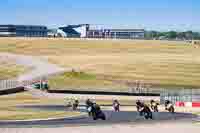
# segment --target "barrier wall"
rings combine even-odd
[[[14,94],[15,93],[24,92],[25,91],[24,87],[18,87],[16,88],[8,89],[4,90],[0,90],[0,96],[3,95]]]

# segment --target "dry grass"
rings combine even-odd
[[[108,91],[109,88],[109,91],[123,91],[127,90],[127,86],[119,84],[116,84],[111,81],[102,78],[101,79],[99,75],[97,76],[93,74],[89,74],[81,72],[70,72],[59,75],[58,75],[49,79],[50,89],[57,89],[80,90],[86,90],[88,91],[96,89],[94,90],[98,91]]]
[[[15,78],[21,74],[26,72],[27,70],[28,72],[28,68],[23,67],[25,66],[15,64],[13,61],[7,61],[9,60],[5,61],[0,59],[0,80],[10,79],[11,78]]]
[[[0,51],[30,55],[41,56],[48,58],[52,62],[60,65],[60,66],[77,68],[86,73],[93,74],[97,76],[102,75],[106,78],[114,80],[130,80],[132,81],[139,80],[146,83],[150,83],[160,87],[160,86],[165,87],[200,87],[200,49],[192,45],[187,44],[186,42],[160,41],[142,41],[136,40],[130,41],[126,40],[106,41],[86,41],[76,40],[54,39],[28,39],[30,40],[11,38],[0,39]],[[71,79],[67,79],[69,83]]]
[[[64,104],[64,100],[48,99],[37,99],[33,97],[32,96],[31,94],[27,93],[18,93],[18,94],[3,96],[0,97],[0,106],[1,104],[0,111],[0,120],[17,120],[36,119],[41,119],[50,118],[67,117],[71,116],[80,115],[80,113],[78,112],[69,112],[62,110],[64,111],[54,111],[40,110],[26,109],[18,108],[15,106],[24,105],[49,105]]]

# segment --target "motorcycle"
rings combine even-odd
[[[145,105],[143,110],[145,119],[153,119],[152,113],[149,107],[150,106]]]
[[[172,103],[168,100],[166,100],[165,103],[165,110],[166,110],[171,113],[175,113],[175,109]]]
[[[144,116],[145,119],[153,119],[153,116],[150,108],[148,107],[150,106],[145,105],[139,109],[140,115],[140,116]]]
[[[106,117],[104,113],[100,110],[101,111],[98,111],[94,113],[93,114],[93,120],[102,119],[102,120],[106,120]]]
[[[120,110],[120,105],[118,101],[116,99],[113,103],[113,108],[115,112],[119,112]]]
[[[152,112],[144,112],[144,118],[147,119],[153,119],[152,114]]]
[[[159,104],[155,102],[152,102],[151,104],[151,108],[153,112],[159,112],[158,107]]]
[[[144,111],[143,113],[144,104],[145,103],[143,103],[138,100],[136,103],[137,112],[139,112],[140,116],[144,116],[143,115]]]
[[[175,113],[175,109],[173,105],[172,104],[168,104],[167,109],[170,113]]]
[[[102,119],[102,120],[106,120],[106,117],[103,111],[101,110],[99,105],[95,104],[91,105],[93,106],[90,106],[87,108],[88,114],[91,118],[92,115],[93,120]]]

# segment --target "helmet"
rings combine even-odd
[[[152,103],[156,101],[152,100],[149,102]]]
[[[137,102],[140,102],[140,100],[137,100]]]

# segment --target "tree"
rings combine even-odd
[[[200,40],[200,33],[198,32],[193,32],[193,39],[196,40]]]
[[[187,40],[192,40],[193,38],[193,32],[191,31],[186,31],[185,34]]]
[[[171,31],[167,33],[167,38],[169,39],[173,39],[177,38],[177,32],[173,31]]]

